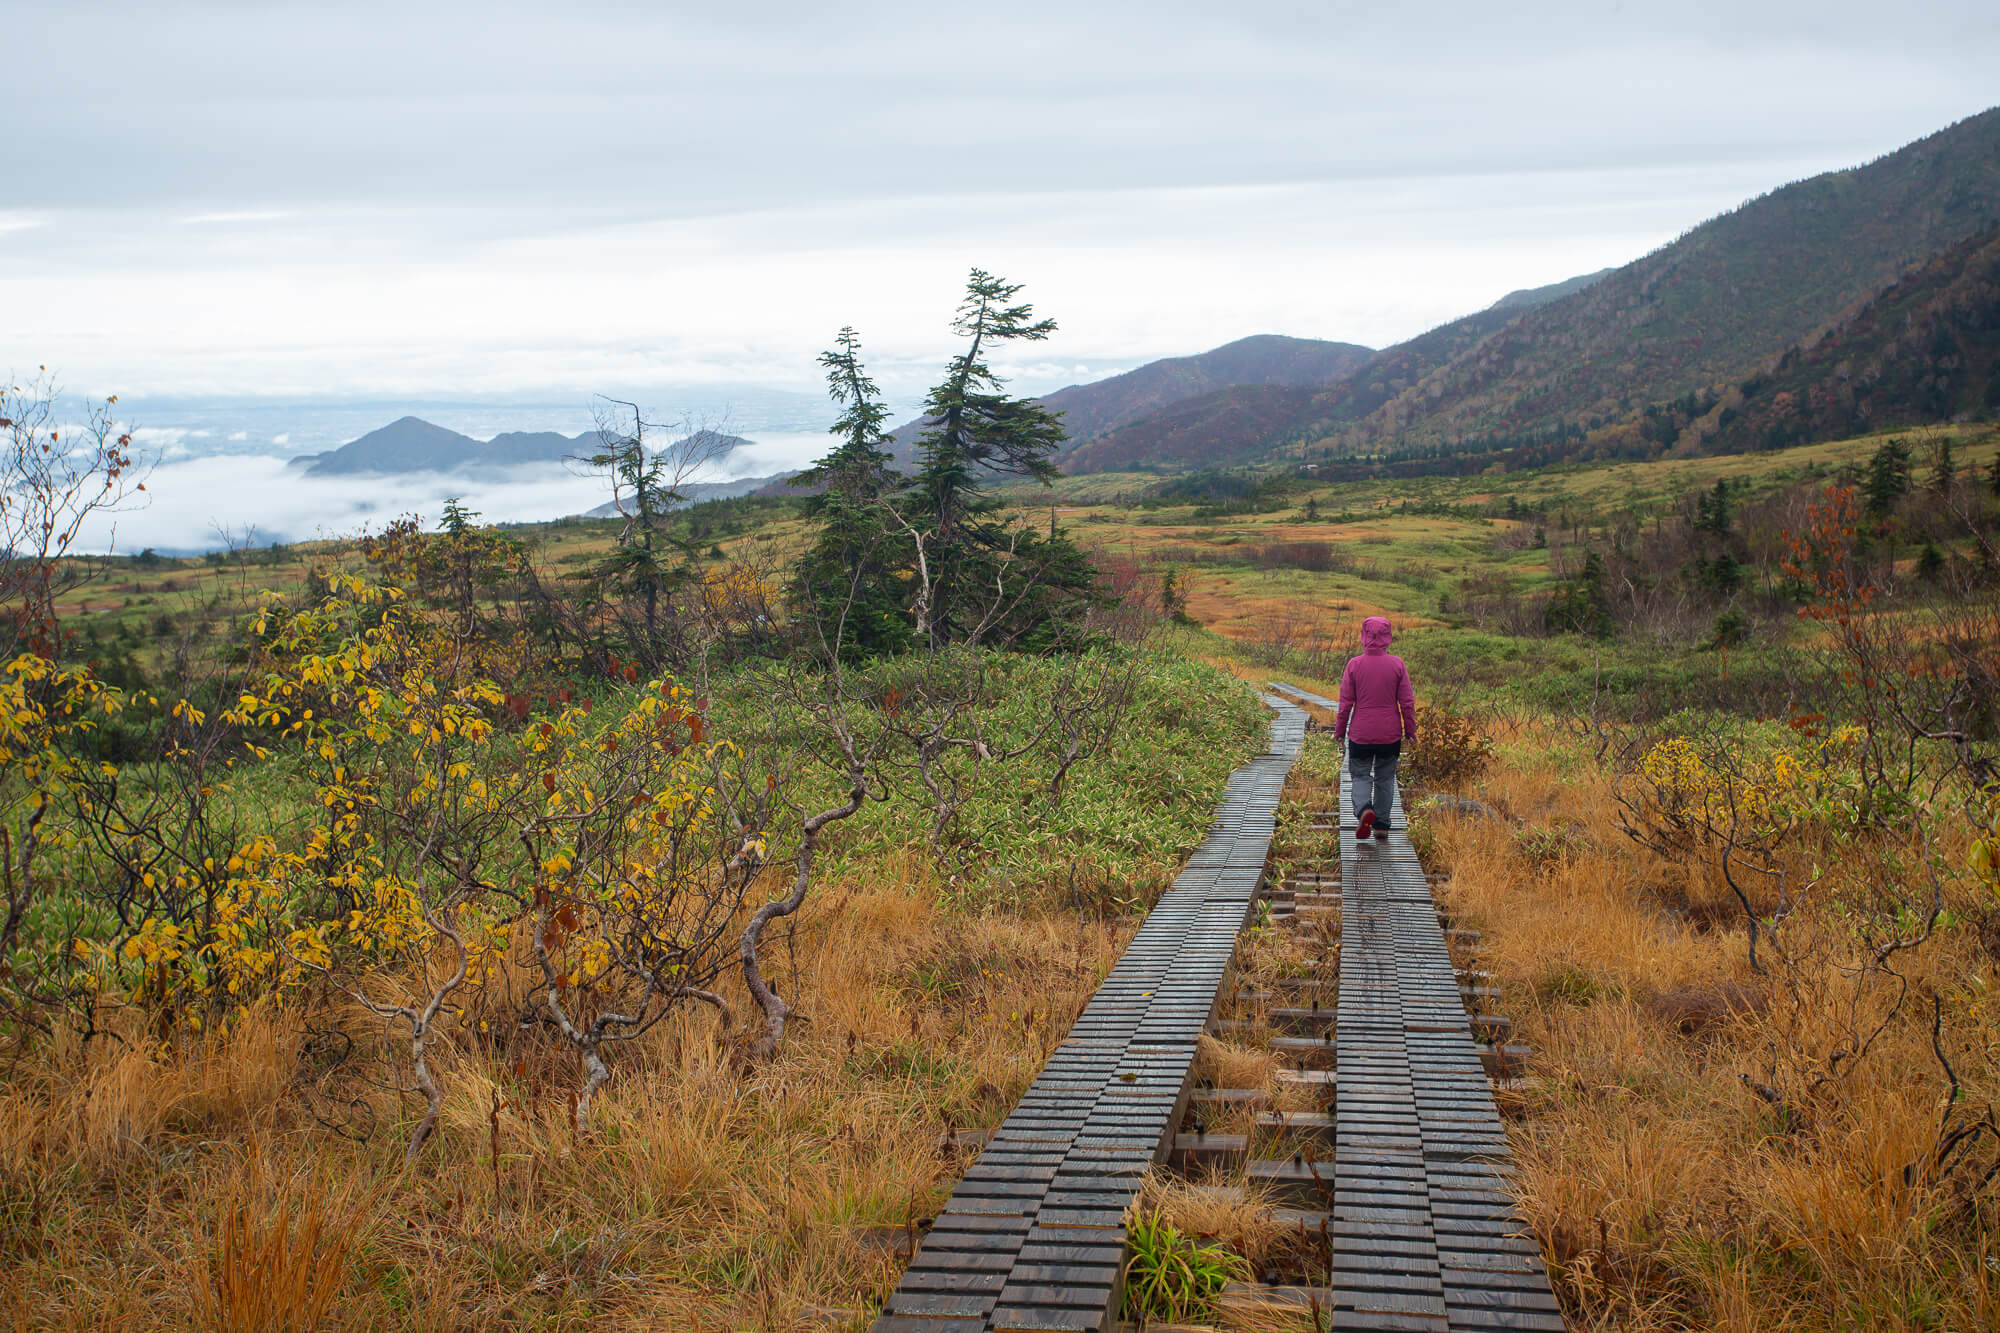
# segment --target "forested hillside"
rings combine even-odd
[[[1590,428],[1702,388],[1740,381],[1767,358],[1821,330],[1857,301],[2000,219],[2000,108],[1964,121],[1859,168],[1825,174],[1786,186],[1696,228],[1678,240],[1565,299],[1537,308],[1408,386],[1355,425],[1330,429],[1311,447],[1336,453],[1373,450],[1391,441],[1407,446],[1580,425]]]
[[[1831,172],[1783,187],[1695,228],[1668,246],[1617,270],[1511,294],[1488,308],[1386,349],[1311,392],[1292,381],[1236,382],[1107,427],[1094,415],[1063,458],[1067,471],[1162,470],[1363,456],[1404,460],[1397,472],[1456,470],[1504,455],[1527,467],[1571,457],[1636,456],[1672,447],[1692,425],[1691,442],[1714,448],[1768,447],[1770,442],[1828,438],[1868,428],[1869,420],[1905,422],[1987,410],[1985,381],[1971,382],[1989,362],[1939,346],[1936,356],[1961,358],[1943,382],[1916,367],[1907,335],[1887,333],[1889,310],[1958,325],[1978,302],[1974,239],[2000,221],[2000,110],[1995,108],[1856,169]],[[1880,384],[1848,384],[1856,339],[1876,362],[1901,367]],[[1809,380],[1820,386],[1809,405],[1797,397]],[[1836,357],[1825,341],[1836,327],[1843,351]],[[1977,338],[1977,320],[1953,336]]]
[[[1991,228],[1946,252],[1892,286],[1817,341],[1788,350],[1769,373],[1752,378],[1737,395],[1725,396],[1706,422],[1710,446],[1730,450],[1763,449],[1893,427],[2000,413],[2000,254],[2000,227]]]

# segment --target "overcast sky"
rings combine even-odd
[[[510,395],[714,382],[810,387],[814,353],[852,322],[894,389],[911,392],[948,348],[944,323],[969,264],[1016,279],[1063,331],[1019,369],[1033,389],[1264,330],[1385,345],[1524,287],[1632,259],[1703,219],[1792,178],[1869,159],[2000,100],[2000,4],[1973,2],[1373,5],[1309,3],[703,4],[92,4],[11,0],[0,10],[6,161],[0,220],[0,373],[48,363],[90,393]]]

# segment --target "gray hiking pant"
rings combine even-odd
[[[1387,826],[1397,797],[1396,774],[1400,753],[1400,742],[1380,745],[1365,745],[1349,741],[1348,749],[1352,810],[1357,819],[1366,808],[1373,806],[1378,822]]]

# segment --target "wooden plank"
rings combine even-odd
[[[961,1333],[965,1329],[1078,1330],[1103,1328],[1117,1299],[1124,1246],[1124,1217],[1149,1164],[1166,1156],[1188,1103],[1195,1046],[1215,1013],[1236,941],[1263,881],[1280,791],[1303,738],[1305,714],[1288,702],[1266,696],[1276,713],[1268,751],[1233,774],[1208,835],[1141,927],[1034,1083],[962,1178],[932,1235],[991,1238],[990,1250],[929,1242],[874,1326],[874,1333],[913,1333],[909,1319],[935,1319],[938,1333]]]
[[[1359,842],[1350,837],[1350,780],[1343,764],[1341,808],[1318,819],[1340,841],[1340,981],[1335,1008],[1334,1222],[1330,1229],[1334,1329],[1562,1329],[1561,1315],[1535,1247],[1504,1188],[1507,1141],[1486,1075],[1504,1075],[1525,1053],[1479,1043],[1474,1035],[1505,1043],[1513,1025],[1483,1010],[1498,998],[1476,970],[1459,968],[1451,953],[1476,947],[1480,937],[1442,912],[1406,838]],[[1323,709],[1334,703],[1290,686],[1281,690]],[[1306,884],[1293,872],[1294,897]],[[1303,1025],[1288,1012],[1282,1026]]]

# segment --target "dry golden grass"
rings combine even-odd
[[[134,1039],[44,1051],[0,1088],[0,1322],[23,1328],[216,1329],[853,1329],[898,1276],[897,1236],[929,1216],[965,1163],[946,1131],[998,1123],[1122,947],[1127,928],[1064,916],[969,916],[937,907],[937,886],[920,880],[901,886],[830,884],[804,915],[798,949],[778,952],[780,977],[808,1015],[774,1063],[745,1069],[729,1036],[704,1012],[660,1026],[617,1061],[587,1140],[570,1130],[570,1058],[528,1036],[456,1029],[444,1044],[445,1113],[438,1133],[412,1169],[400,1161],[417,1102],[394,1091],[387,1033],[371,1027],[357,1058],[328,1077],[321,1049],[302,1045],[296,1013],[250,1012],[228,1032],[167,1053]],[[375,1131],[354,1143],[328,1125],[369,1123]]]
[[[1217,1185],[1190,1181],[1157,1172],[1149,1176],[1136,1207],[1143,1213],[1158,1213],[1163,1220],[1206,1245],[1218,1245],[1244,1257],[1257,1269],[1292,1263],[1303,1245],[1297,1227],[1277,1220],[1267,1200],[1237,1184]]]
[[[1611,1330],[1971,1329],[2000,1327],[1994,1275],[2000,1256],[1989,1209],[1957,1207],[1949,1185],[1925,1172],[1948,1086],[1930,1047],[1930,1004],[1909,1002],[1866,1057],[1810,1098],[1778,1109],[1751,1091],[1772,1081],[1773,1062],[1806,1068],[1888,1012],[1881,990],[1856,995],[1825,960],[1851,956],[1855,940],[1833,906],[1894,864],[1895,848],[1823,841],[1797,848],[1803,870],[1818,866],[1818,887],[1787,927],[1795,947],[1816,959],[1791,976],[1758,977],[1749,967],[1740,911],[1709,868],[1664,862],[1622,834],[1608,781],[1585,764],[1563,762],[1561,739],[1528,731],[1478,793],[1521,823],[1436,816],[1437,859],[1453,871],[1447,901],[1485,936],[1483,958],[1522,1039],[1536,1048],[1531,1083],[1510,1100],[1522,1198],[1574,1327]],[[1976,931],[1961,924],[1903,961],[1914,993],[1977,994],[1996,978]],[[2000,1097],[1991,1064],[1976,1053],[1991,1038],[1991,1013],[1953,1013],[1960,1076],[1974,1105]]]

